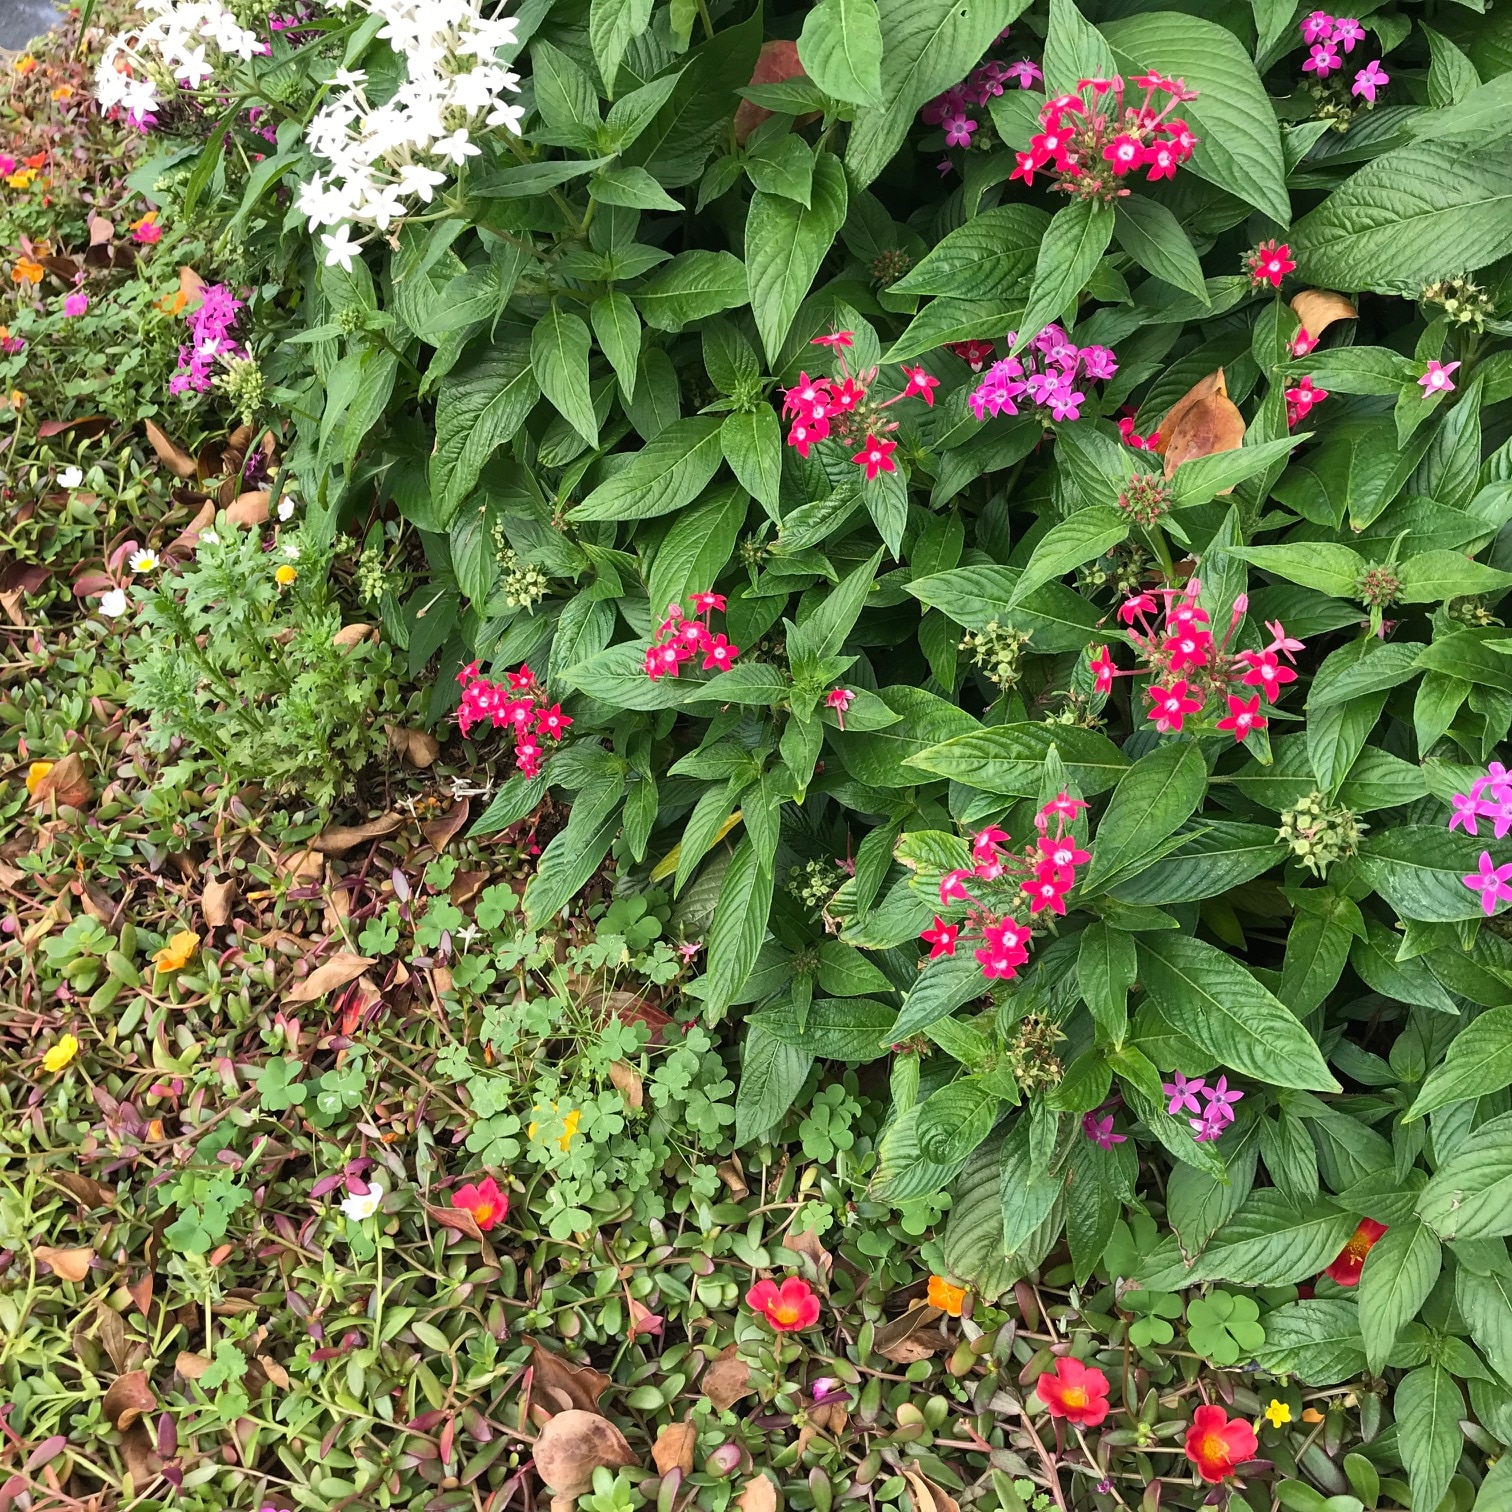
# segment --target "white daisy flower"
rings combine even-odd
[[[377,1211],[384,1195],[384,1189],[379,1183],[371,1182],[367,1193],[360,1195],[349,1195],[341,1201],[340,1206],[345,1215],[355,1221],[361,1222],[373,1216]]]
[[[162,564],[156,552],[149,549],[143,549],[132,554],[128,561],[129,568],[134,573],[145,573],[155,571]]]

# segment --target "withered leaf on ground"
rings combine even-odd
[[[373,625],[358,622],[345,625],[332,635],[332,645],[341,648],[350,648],[366,640],[377,636],[377,630]]]
[[[107,1390],[101,1404],[105,1416],[119,1430],[125,1430],[142,1415],[156,1409],[157,1400],[151,1388],[145,1370],[135,1370],[117,1377]]]
[[[443,1227],[463,1234],[468,1237],[482,1241],[485,1237],[478,1225],[473,1214],[467,1210],[426,1202],[422,1204],[426,1212],[433,1221]]]
[[[1164,459],[1165,476],[1170,477],[1182,462],[1237,448],[1242,444],[1246,428],[1242,415],[1229,396],[1221,367],[1197,383],[1172,409],[1160,424],[1157,451]]]
[[[36,785],[30,801],[32,808],[43,808],[54,802],[60,807],[82,808],[93,796],[93,789],[79,754],[70,753],[52,764]]]
[[[309,1002],[337,989],[356,979],[366,968],[374,963],[374,958],[341,952],[314,970],[304,980],[297,983],[285,994],[286,1001]]]
[[[115,1196],[114,1189],[82,1173],[65,1172],[54,1175],[51,1179],[66,1190],[80,1203],[87,1208],[94,1209],[108,1206]]]
[[[644,1106],[643,1079],[639,1071],[625,1061],[616,1061],[610,1064],[609,1073],[611,1082],[622,1094],[629,1109],[638,1110]]]
[[[907,1466],[902,1471],[914,1502],[914,1512],[959,1512],[958,1502],[925,1476],[917,1467]]]
[[[700,1383],[701,1391],[717,1409],[724,1410],[751,1393],[750,1370],[746,1362],[738,1356],[738,1346],[731,1344],[704,1370]]]
[[[532,1350],[532,1359],[537,1387],[550,1394],[548,1398],[553,1411],[572,1408],[588,1411],[596,1407],[599,1397],[609,1384],[609,1377],[589,1366],[574,1364],[556,1354],[539,1341],[526,1338]]]
[[[90,1265],[95,1255],[94,1248],[62,1248],[41,1245],[33,1247],[33,1254],[40,1263],[46,1264],[59,1279],[74,1283],[82,1282],[88,1274]]]
[[[941,1347],[943,1342],[938,1336],[930,1337],[924,1331],[942,1315],[941,1310],[928,1304],[917,1304],[899,1317],[884,1325],[875,1332],[873,1347],[875,1352],[895,1363],[910,1364],[928,1357]]]
[[[230,921],[237,894],[237,885],[232,879],[218,878],[205,884],[201,897],[202,911],[206,924],[212,928],[222,927]]]
[[[426,841],[439,855],[467,823],[471,807],[470,799],[464,797],[454,801],[446,813],[423,823],[421,829]]]
[[[791,1252],[809,1258],[820,1273],[825,1276],[830,1275],[833,1264],[833,1256],[822,1244],[817,1232],[809,1230],[796,1233],[790,1232],[781,1240],[782,1246]]]
[[[691,1419],[685,1417],[681,1422],[668,1424],[661,1429],[651,1452],[657,1471],[663,1475],[674,1469],[679,1469],[686,1475],[692,1472],[697,1442],[697,1430]]]
[[[151,419],[143,421],[149,442],[160,459],[174,475],[187,480],[196,477],[198,470],[196,460],[180,446],[169,438]]]
[[[440,746],[435,737],[426,732],[410,728],[394,726],[388,732],[390,747],[394,753],[411,766],[422,769],[431,766],[439,756]]]
[[[385,814],[359,825],[330,827],[320,833],[313,842],[314,849],[323,855],[340,855],[362,844],[394,834],[405,823],[404,815],[396,812]]]
[[[735,1502],[742,1512],[776,1512],[777,1504],[777,1489],[771,1480],[764,1475],[758,1474],[749,1481],[736,1498]]]
[[[268,489],[242,492],[226,508],[226,517],[234,524],[245,526],[262,525],[269,518],[270,494]]]
[[[638,1461],[618,1428],[597,1412],[572,1408],[557,1412],[541,1429],[533,1446],[533,1459],[540,1478],[555,1494],[554,1506],[564,1501],[570,1506],[571,1500],[590,1488],[594,1470],[601,1466],[615,1468],[633,1466]]]

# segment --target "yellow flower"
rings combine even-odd
[[[36,169],[25,168],[18,170],[7,176],[6,182],[9,187],[20,190],[28,189],[36,177]]]
[[[194,957],[200,942],[200,936],[192,931],[181,931],[173,935],[165,946],[154,953],[153,958],[157,971],[164,974],[181,970]]]
[[[1274,1427],[1278,1428],[1292,1421],[1292,1414],[1289,1405],[1273,1397],[1264,1411],[1263,1416]]]
[[[9,403],[14,410],[19,411],[23,408],[26,403],[26,397],[23,391],[14,388],[7,396]]]
[[[953,1285],[938,1275],[931,1275],[929,1279],[927,1298],[929,1304],[940,1309],[952,1317],[960,1317],[967,1289]]]
[[[39,284],[45,272],[43,265],[23,255],[14,266],[11,272],[11,279],[18,284],[27,283],[34,285]]]
[[[294,583],[298,577],[297,569],[286,563],[278,566],[274,574],[276,582],[281,586],[288,586]]]
[[[54,89],[51,93],[51,99],[56,102],[71,98],[74,92],[73,87],[65,84]]]
[[[52,769],[54,764],[50,762],[37,761],[30,764],[25,782],[28,794],[34,795],[41,782]]]
[[[14,64],[15,72],[24,76],[34,71],[38,65],[35,57],[27,54],[17,59]]]
[[[72,1033],[64,1033],[57,1042],[48,1049],[43,1058],[43,1066],[48,1073],[59,1073],[72,1062],[80,1047],[78,1039]]]
[[[572,1139],[578,1131],[581,1117],[580,1110],[569,1109],[563,1118],[563,1132],[558,1138],[559,1147],[564,1153],[569,1151]],[[533,1119],[527,1127],[527,1138],[532,1140],[536,1137],[539,1124]],[[559,1105],[554,1102],[551,1106],[551,1112],[556,1113]],[[539,1105],[532,1111],[541,1116],[542,1109]]]

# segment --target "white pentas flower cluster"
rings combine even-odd
[[[212,78],[227,56],[246,61],[269,49],[256,33],[245,28],[219,0],[141,0],[139,8],[148,18],[141,28],[115,36],[106,48],[96,74],[95,93],[102,110],[121,109],[136,127],[145,125],[162,104],[159,89],[181,85],[195,91]]]
[[[326,264],[348,267],[360,243],[351,238],[352,223],[386,229],[416,201],[429,204],[455,167],[481,151],[470,135],[483,127],[502,127],[518,134],[525,109],[506,98],[519,91],[519,76],[495,60],[496,49],[516,43],[516,20],[481,16],[478,0],[355,0],[386,23],[378,34],[405,60],[407,78],[383,104],[370,105],[364,93],[365,74],[342,69],[306,134],[307,146],[328,165],[302,186],[296,203],[313,227],[333,226],[337,231],[322,235]]]

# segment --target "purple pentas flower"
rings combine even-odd
[[[1021,89],[1031,89],[1042,80],[1043,74],[1039,65],[1028,59],[1024,59],[1006,68],[1006,76],[1016,82]]]
[[[1311,48],[1308,60],[1302,66],[1304,72],[1315,72],[1319,78],[1325,78],[1332,71],[1342,67],[1342,60],[1331,40],[1314,44]]]
[[[1196,1142],[1215,1142],[1224,1132],[1232,1120],[1224,1117],[1221,1105],[1210,1104],[1201,1117],[1188,1119],[1188,1123],[1194,1132],[1193,1137]]]
[[[946,145],[952,147],[969,147],[972,135],[979,125],[976,121],[965,116],[964,112],[958,112],[945,118],[942,124],[944,128]]]
[[[1209,1099],[1207,1112],[1211,1113],[1215,1107],[1222,1110],[1221,1115],[1226,1123],[1234,1120],[1233,1105],[1243,1098],[1244,1094],[1238,1090],[1229,1088],[1225,1076],[1220,1076],[1218,1082],[1203,1094]]]
[[[1377,90],[1386,87],[1390,81],[1390,76],[1383,71],[1379,60],[1371,60],[1365,67],[1357,72],[1351,91],[1351,95],[1363,97],[1371,104],[1375,103]]]
[[[1109,1150],[1116,1145],[1126,1141],[1127,1135],[1113,1133],[1114,1115],[1109,1113],[1099,1119],[1095,1109],[1083,1115],[1082,1123],[1083,1131],[1087,1138],[1102,1149]]]
[[[1188,1079],[1181,1071],[1175,1071],[1171,1082],[1162,1084],[1162,1091],[1169,1100],[1167,1110],[1169,1115],[1176,1116],[1184,1109],[1197,1114],[1201,1109],[1197,1096],[1206,1090],[1205,1078]]]
[[[199,304],[185,316],[192,344],[180,347],[179,368],[169,383],[170,393],[178,394],[190,391],[207,392],[218,369],[227,361],[248,358],[251,353],[230,338],[229,333],[243,305],[225,285],[204,285]]]
[[[1473,891],[1479,892],[1483,913],[1489,917],[1496,911],[1498,903],[1512,901],[1512,888],[1507,885],[1508,879],[1512,877],[1512,862],[1496,867],[1489,852],[1483,851],[1480,856],[1478,872],[1465,875],[1462,879],[1465,885]]]
[[[1099,382],[1114,375],[1119,368],[1113,350],[1096,344],[1080,348],[1062,327],[1052,323],[1034,336],[1025,355],[994,363],[968,401],[978,419],[1001,413],[1018,414],[1018,407],[1011,401],[1026,391],[1033,403],[1049,411],[1050,417],[1058,422],[1077,420],[1088,395],[1077,387],[1077,378]],[[1006,333],[1009,344],[1017,341],[1017,332]]]

